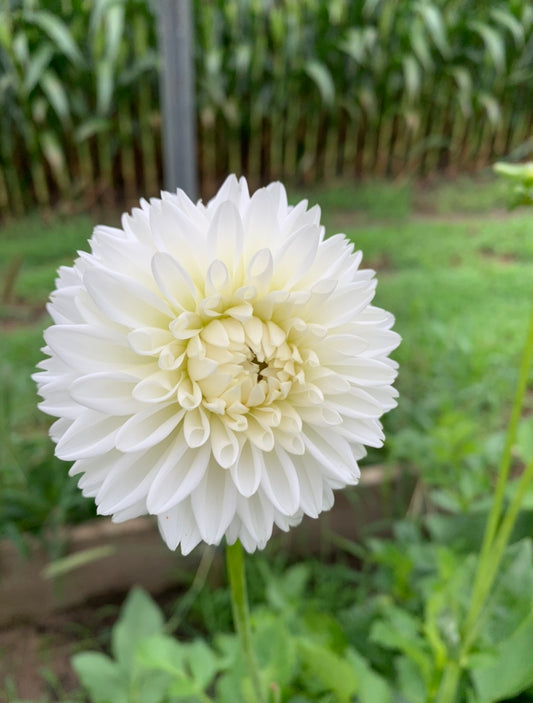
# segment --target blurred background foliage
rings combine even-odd
[[[210,194],[228,171],[244,173],[255,186],[275,178],[308,184],[332,177],[416,175],[471,170],[502,157],[521,158],[531,150],[533,51],[533,6],[520,0],[483,3],[476,0],[330,0],[214,0],[194,3],[198,148],[201,194]],[[0,0],[0,213],[18,213],[60,202],[83,208],[96,202],[110,205],[133,201],[141,193],[158,193],[162,178],[155,4],[139,0]]]

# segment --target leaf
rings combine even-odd
[[[112,105],[112,100],[114,88],[114,70],[112,62],[107,58],[99,61],[96,65],[97,97],[97,111],[100,116],[108,116]]]
[[[136,659],[143,668],[163,671],[174,676],[184,677],[185,650],[179,641],[172,637],[162,634],[155,634],[155,635],[147,637],[138,643],[135,652]]]
[[[326,106],[330,107],[333,105],[335,96],[335,87],[333,79],[329,70],[324,64],[314,60],[310,60],[305,64],[304,69],[305,73],[312,79],[318,88],[323,102]]]
[[[40,46],[37,49],[30,58],[30,61],[25,74],[23,85],[24,92],[28,95],[39,82],[53,55],[53,49],[48,43]]]
[[[75,138],[78,142],[82,142],[92,137],[97,134],[107,131],[111,128],[111,123],[109,119],[101,117],[91,117],[81,124],[75,131]]]
[[[128,679],[116,663],[102,653],[94,652],[84,652],[73,656],[71,660],[74,669],[90,696],[92,703],[129,703]]]
[[[358,683],[354,669],[349,661],[329,649],[316,644],[300,640],[299,645],[299,651],[303,666],[306,671],[306,676],[312,679],[316,679],[320,685],[322,690],[336,695],[335,699],[340,703],[349,703],[357,691]]]
[[[492,703],[513,697],[533,686],[533,658],[530,654],[533,650],[533,611],[531,611],[514,633],[496,648],[490,665],[485,660],[484,665],[473,667],[470,671],[478,696],[478,703]]]
[[[202,640],[197,640],[186,646],[186,656],[188,665],[193,679],[200,690],[205,690],[212,681],[215,675],[220,668],[220,661],[210,647]]]
[[[408,98],[412,101],[419,97],[421,82],[421,72],[419,64],[413,56],[405,56],[402,60],[405,87]]]
[[[495,172],[506,177],[526,183],[530,183],[533,184],[533,162],[518,164],[499,162],[493,166]]]
[[[102,545],[102,546],[85,549],[79,551],[62,558],[54,560],[43,569],[43,576],[47,579],[52,579],[58,576],[72,571],[93,562],[107,557],[115,553],[116,549],[113,545]]]
[[[478,96],[479,102],[484,106],[486,113],[491,125],[496,126],[498,125],[501,119],[501,108],[497,99],[492,95],[482,91]]]
[[[496,7],[491,9],[490,13],[493,19],[503,27],[509,30],[514,39],[516,46],[520,47],[523,46],[525,39],[524,28],[518,19],[509,11]]]
[[[446,35],[446,28],[441,14],[436,4],[429,4],[426,2],[419,2],[416,7],[423,19],[426,27],[435,45],[439,50],[443,58],[449,58],[450,50]]]
[[[359,703],[393,703],[393,693],[385,679],[372,669],[364,658],[354,650],[350,649],[347,653],[347,659],[352,664],[358,682],[357,691],[358,699]]]
[[[124,21],[125,9],[123,3],[115,3],[109,7],[108,11],[105,17],[106,43],[105,51],[107,60],[112,64],[116,63],[118,57],[123,36],[124,26]]]
[[[80,67],[84,65],[84,61],[83,56],[75,41],[71,35],[68,27],[59,16],[45,10],[24,13],[25,18],[28,22],[38,26],[44,31],[55,44],[56,48],[66,55],[75,66]]]
[[[472,30],[479,34],[485,45],[486,50],[490,55],[495,68],[499,72],[504,72],[506,63],[505,46],[501,36],[493,27],[478,21],[473,21],[468,24]]]
[[[296,665],[296,640],[291,634],[287,626],[283,615],[270,613],[266,611],[254,617],[254,626],[253,643],[262,677],[270,685],[273,681],[281,688],[290,682]]]
[[[413,616],[407,612],[395,606],[389,605],[385,610],[383,619],[375,622],[370,633],[370,640],[386,648],[400,651],[406,655],[418,668],[426,681],[430,678],[432,666],[431,657],[425,642],[420,635],[421,623]]]
[[[135,650],[139,642],[148,637],[162,633],[164,622],[161,611],[151,598],[140,588],[134,588],[129,594],[121,611],[119,619],[112,632],[111,645],[113,655],[123,667],[130,670],[134,661]]]
[[[63,149],[57,139],[57,134],[50,130],[39,133],[39,139],[43,153],[51,169],[62,188],[66,188],[68,184],[68,178]]]
[[[61,82],[54,71],[48,69],[43,73],[41,80],[41,86],[45,95],[53,109],[62,123],[67,125],[70,121],[70,110],[67,95]]]

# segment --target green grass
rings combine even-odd
[[[371,453],[370,461],[389,459],[415,465],[428,480],[474,497],[487,489],[497,459],[494,455],[495,440],[505,425],[514,388],[533,286],[533,222],[527,210],[505,215],[495,195],[502,188],[493,181],[464,181],[420,187],[405,183],[351,185],[341,184],[308,194],[310,203],[321,203],[327,232],[344,231],[364,253],[364,265],[376,269],[379,282],[375,303],[395,313],[397,330],[404,340],[394,355],[401,365],[398,383],[401,396],[398,409],[386,417],[387,441],[384,451]],[[6,531],[6,515],[10,514],[9,531],[20,527],[39,530],[39,521],[72,520],[87,513],[75,502],[72,484],[66,477],[66,466],[52,458],[52,446],[45,437],[49,421],[36,409],[37,397],[30,376],[41,356],[42,332],[49,322],[44,306],[59,265],[71,263],[78,249],[86,249],[94,222],[87,215],[44,223],[34,217],[11,223],[0,231],[0,275],[5,280],[11,270],[16,271],[8,298],[0,308],[2,343],[0,351],[3,450],[0,455],[0,489],[38,493],[33,517],[27,500],[21,501],[18,510],[0,506],[0,534]],[[30,479],[33,470],[55,474],[51,481]],[[455,203],[449,218],[441,215],[451,203]],[[496,201],[498,209],[488,211],[486,205]],[[116,213],[102,222],[116,223]],[[425,200],[420,211],[420,192]]]

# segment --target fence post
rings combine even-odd
[[[172,192],[181,187],[194,201],[198,196],[197,155],[196,140],[196,118],[194,94],[194,48],[191,0],[160,0],[157,4],[159,42],[161,58],[160,79],[160,92],[162,107],[162,131],[164,182],[164,188]]]

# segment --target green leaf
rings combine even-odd
[[[80,50],[70,33],[68,26],[61,20],[59,16],[45,10],[40,10],[35,12],[27,12],[24,17],[28,22],[38,26],[44,31],[55,44],[56,48],[69,58],[74,65],[80,67],[84,65],[84,60]]]
[[[97,111],[100,116],[107,116],[111,110],[114,87],[114,68],[112,62],[108,59],[101,59],[96,65],[97,97]]]
[[[441,14],[436,4],[430,4],[426,2],[419,2],[416,7],[423,19],[426,27],[435,45],[439,50],[443,58],[449,57],[450,50],[446,35],[446,28]]]
[[[335,85],[330,72],[324,64],[314,60],[310,60],[305,64],[304,69],[305,73],[312,79],[318,88],[323,102],[326,106],[330,107],[333,105],[335,96]]]
[[[366,660],[351,648],[347,653],[347,659],[352,665],[358,682],[357,693],[359,703],[393,703],[393,692],[390,688],[386,680],[371,668]]]
[[[72,571],[95,561],[111,556],[116,550],[113,545],[102,545],[102,546],[85,549],[79,551],[62,558],[55,560],[46,566],[43,572],[43,576],[47,579],[52,579],[58,576]]]
[[[185,654],[185,650],[179,641],[172,637],[162,634],[155,634],[155,635],[147,637],[138,643],[135,652],[136,659],[141,666],[146,669],[160,670],[179,678],[185,676],[184,670]]]
[[[520,47],[523,46],[525,39],[524,28],[520,22],[509,10],[505,10],[501,8],[496,7],[491,9],[490,13],[493,19],[502,26],[509,30],[514,39],[516,45]]]
[[[202,640],[197,640],[186,646],[186,656],[188,665],[193,679],[200,690],[205,690],[209,685],[220,668],[220,661],[210,647]]]
[[[115,3],[109,7],[108,11],[105,17],[106,41],[106,57],[112,64],[116,63],[119,53],[123,36],[125,9],[123,3]]]
[[[48,44],[43,44],[37,48],[35,52],[31,55],[30,60],[24,79],[23,86],[24,92],[28,95],[39,82],[46,69],[53,55],[53,48]]]
[[[385,610],[383,619],[374,623],[371,630],[370,639],[374,642],[386,648],[400,651],[406,655],[419,669],[426,681],[430,678],[432,666],[431,657],[426,642],[420,635],[421,623],[413,616],[406,611],[394,606],[390,605]]]
[[[73,656],[71,661],[74,669],[89,694],[92,703],[130,703],[127,677],[117,664],[104,654],[96,652],[84,652]]]
[[[151,598],[142,590],[135,587],[129,594],[121,611],[119,619],[112,632],[111,644],[113,655],[122,666],[129,670],[133,665],[136,647],[144,638],[163,633],[164,620],[161,611]]]
[[[404,76],[404,80],[407,96],[412,101],[418,98],[420,92],[421,82],[421,72],[419,64],[413,56],[407,56],[402,59],[402,65]]]
[[[67,125],[70,121],[70,110],[67,95],[63,86],[56,73],[49,69],[44,72],[41,78],[41,86],[45,95],[53,109],[62,123]]]
[[[354,668],[351,663],[339,655],[334,653],[329,649],[316,644],[300,640],[299,649],[303,667],[306,671],[305,676],[317,681],[322,691],[334,693],[339,703],[350,703],[358,688],[358,683]]]
[[[82,142],[92,137],[97,134],[107,131],[111,128],[111,123],[109,119],[101,117],[90,117],[75,130],[75,138],[78,142]]]
[[[505,70],[506,61],[505,44],[500,34],[492,27],[479,21],[471,21],[470,28],[480,35],[485,45],[486,50],[490,55],[495,68],[499,73]]]
[[[42,150],[45,157],[56,178],[62,187],[66,187],[68,183],[68,179],[63,149],[59,143],[56,134],[49,129],[39,134],[39,138]]]
[[[533,650],[533,610],[510,637],[500,644],[495,651],[490,664],[486,660],[483,665],[472,668],[470,672],[478,695],[478,703],[493,703],[517,696],[521,692],[533,686],[533,658],[531,654]]]
[[[497,99],[492,95],[486,92],[482,92],[478,95],[478,99],[485,109],[489,121],[493,126],[497,126],[501,119],[501,108]]]
[[[533,184],[533,162],[518,164],[499,162],[493,166],[495,172],[508,178],[529,184]]]
[[[296,640],[291,634],[287,626],[283,615],[270,613],[266,611],[254,617],[254,626],[253,643],[262,677],[269,685],[274,681],[280,689],[291,681],[296,664]]]

